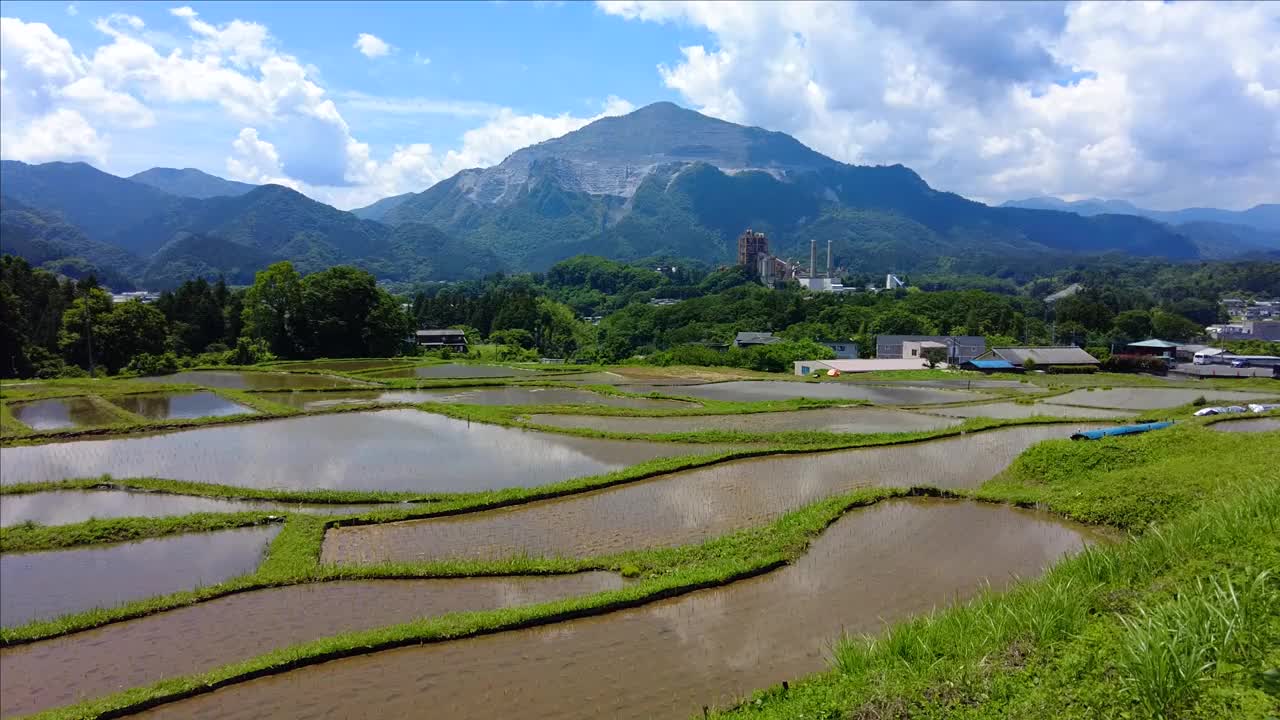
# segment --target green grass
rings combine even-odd
[[[236,513],[195,513],[186,515],[151,518],[125,518],[91,519],[80,523],[52,526],[25,523],[6,528],[0,528],[0,551],[5,553],[55,550],[87,545],[124,542],[182,533],[203,532],[259,525],[283,520],[283,513],[257,512]]]

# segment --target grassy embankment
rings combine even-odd
[[[1280,661],[1280,586],[1265,570],[1280,567],[1280,475],[1269,460],[1280,453],[1280,432],[1251,435],[1219,433],[1192,424],[1147,435],[1083,443],[1052,441],[1029,450],[1002,475],[971,495],[983,500],[1032,504],[1067,516],[1100,522],[1134,533],[1135,539],[1090,551],[1009,593],[989,595],[959,608],[903,624],[876,639],[846,639],[835,648],[837,669],[782,689],[765,690],[730,714],[766,717],[1145,717],[1173,711],[1189,717],[1264,717],[1276,707],[1265,671]],[[347,655],[549,622],[626,606],[767,571],[801,554],[810,540],[849,509],[913,491],[899,488],[861,490],[795,510],[765,527],[738,532],[699,545],[628,553],[582,561],[514,559],[499,563],[444,563],[350,568],[329,577],[380,576],[389,571],[427,575],[566,571],[591,568],[624,569],[641,580],[625,589],[531,607],[451,615],[334,637],[274,652],[197,676],[168,681],[48,713],[44,717],[89,717],[208,691],[221,685]],[[313,517],[285,528],[260,574],[303,579],[340,571],[315,565],[324,522]],[[6,643],[57,633],[54,628],[30,626],[5,634]]]

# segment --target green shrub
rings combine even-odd
[[[1050,374],[1091,374],[1096,372],[1097,368],[1093,366],[1073,366],[1051,365],[1046,368],[1046,372]]]
[[[140,376],[149,376],[170,374],[176,372],[179,368],[179,360],[173,352],[167,352],[162,354],[140,353],[134,356],[124,368],[124,372]]]
[[[237,340],[236,348],[227,354],[227,362],[238,365],[252,365],[276,359],[265,340],[259,339],[251,340],[246,337],[242,337]]]

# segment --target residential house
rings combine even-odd
[[[784,341],[781,337],[778,337],[769,332],[738,332],[735,337],[734,343],[734,347],[745,348],[762,345],[769,345]]]
[[[878,335],[876,339],[876,359],[905,359],[912,356],[904,353],[904,343],[936,342],[945,345],[948,351],[948,364],[959,365],[980,355],[986,350],[986,339],[981,336],[935,336],[913,335]],[[920,347],[916,346],[917,353]]]
[[[1033,361],[1034,365],[1041,368],[1052,366],[1100,366],[1100,361],[1079,347],[1073,346],[1063,346],[1061,347],[1023,347],[993,348],[976,359],[981,360],[1003,360],[1020,367],[1025,367],[1028,360]]]
[[[835,359],[842,360],[851,359],[855,359],[859,358],[858,345],[851,340],[821,340],[817,342],[831,349],[835,354]]]
[[[415,331],[415,339],[418,346],[428,350],[448,349],[455,352],[468,352],[468,343],[464,331],[451,329],[428,329]]]

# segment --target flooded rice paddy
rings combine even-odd
[[[1223,401],[1235,403],[1245,403],[1280,396],[1280,388],[1273,394],[1205,389],[1153,388],[1115,388],[1103,390],[1076,390],[1066,394],[1046,399],[1045,403],[1057,405],[1070,405],[1137,410],[1159,409],[1184,405],[1202,397],[1210,401]]]
[[[543,374],[539,370],[493,365],[440,364],[419,367],[403,368],[376,373],[372,376],[379,378],[430,378],[434,379],[455,378],[505,378],[531,376]]]
[[[210,427],[153,435],[10,447],[0,450],[4,463],[3,484],[35,482],[110,474],[116,477],[155,477],[260,488],[370,490],[437,492],[472,491],[546,484],[580,476],[604,473],[658,457],[712,452],[723,449],[715,446],[583,438],[469,422],[409,409],[402,409],[299,417]]]
[[[249,659],[270,651],[342,633],[393,625],[424,617],[540,603],[622,587],[622,579],[611,573],[595,572],[560,576],[348,581],[291,586],[246,592],[58,638],[0,650],[0,716],[25,714],[107,695],[123,688],[147,685],[168,678],[209,671],[220,666]]]
[[[304,410],[313,410],[348,405],[360,405],[437,402],[439,396],[426,391],[410,390],[352,390],[322,391],[316,390],[273,393],[261,393],[262,398]]]
[[[214,584],[255,570],[279,525],[176,536],[108,546],[43,552],[0,554],[0,625],[7,627],[95,608],[108,608],[136,600]]]
[[[389,368],[413,362],[411,358],[399,359],[390,358],[388,359],[346,359],[316,360],[276,365],[275,369],[284,371],[305,369],[310,370],[326,370],[338,372],[360,372],[373,370],[381,368]]]
[[[12,415],[20,422],[35,430],[51,430],[71,427],[101,425],[119,421],[117,417],[87,397],[72,397],[67,398],[44,400],[12,405]]]
[[[123,396],[112,398],[111,402],[135,414],[154,420],[224,416],[255,413],[253,409],[226,399],[212,392],[196,392],[177,394],[144,394]]]
[[[1243,433],[1266,432],[1280,429],[1280,417],[1265,417],[1267,418],[1246,419],[1222,421],[1208,425],[1210,429],[1218,431]]]
[[[1020,578],[1035,577],[1063,556],[1077,551],[1090,540],[1089,530],[1026,510],[967,502],[899,500],[849,513],[820,536],[796,563],[760,577],[604,615],[534,628],[337,660],[243,683],[141,713],[144,718],[222,718],[411,717],[430,707],[434,716],[465,719],[509,717],[527,720],[589,718],[690,718],[704,705],[726,706],[757,689],[826,669],[828,645],[843,633],[876,633],[892,622],[972,597],[988,585],[999,591]]]
[[[1030,445],[1047,439],[1068,437],[1078,426],[1056,425],[1017,427],[919,443],[819,453],[779,455],[731,461],[582,494],[479,513],[426,520],[336,528],[326,534],[321,560],[329,563],[431,560],[454,558],[505,558],[517,555],[589,557],[642,548],[665,547],[700,542],[743,528],[760,526],[809,503],[860,487],[925,485],[946,488],[973,488],[994,476]]]
[[[687,403],[671,400],[610,396],[585,390],[543,387],[500,387],[488,387],[428,389],[415,391],[425,398],[420,401],[461,404],[494,405],[573,405],[580,404],[645,409],[690,407]]]
[[[1062,405],[1051,405],[1039,402],[1032,404],[1001,402],[958,406],[930,409],[930,413],[962,418],[984,417],[1002,419],[1021,418],[1038,416],[1097,418],[1121,418],[1134,416],[1136,412],[1101,408],[1086,408]]]
[[[917,405],[951,403],[978,400],[989,397],[979,393],[957,390],[910,387],[879,386],[833,382],[749,381],[730,381],[730,382],[677,386],[643,385],[630,386],[626,390],[637,393],[659,392],[664,394],[716,400],[745,402],[799,398],[866,400],[876,404],[893,405]]]
[[[219,371],[186,371],[168,375],[138,378],[139,381],[162,383],[181,383],[192,384],[213,388],[248,390],[296,389],[309,389],[352,386],[361,384],[359,382],[336,376],[314,374],[250,371]]]
[[[929,431],[958,424],[961,420],[880,408],[854,407],[730,415],[715,415],[672,417],[620,417],[556,414],[535,414],[527,419],[533,424],[567,428],[584,428],[623,433],[671,433],[714,430],[769,433],[774,432],[811,430],[838,433],[876,433]]]
[[[388,503],[376,504],[306,504],[222,499],[154,492],[133,492],[117,490],[69,490],[5,495],[0,496],[0,527],[9,527],[28,522],[46,525],[72,524],[89,520],[125,517],[162,517],[204,512],[241,512],[245,511],[296,512],[327,515],[356,514],[378,509],[407,507],[407,504]]]

